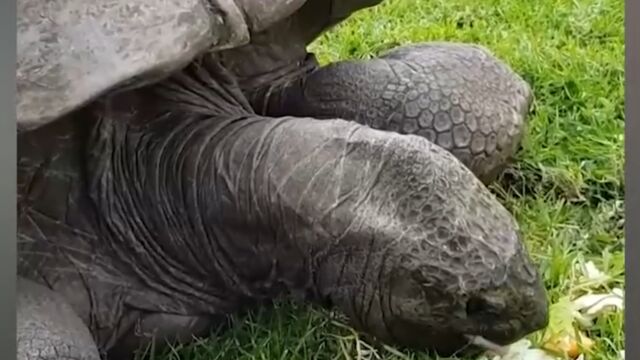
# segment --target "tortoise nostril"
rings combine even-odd
[[[488,304],[481,297],[473,296],[467,301],[466,306],[466,313],[468,317],[474,317],[485,312],[488,308]]]
[[[499,316],[502,311],[504,310],[505,306],[504,302],[497,297],[490,294],[485,294],[481,295],[475,295],[469,298],[466,304],[466,313],[468,317],[482,317],[493,316],[491,317]]]

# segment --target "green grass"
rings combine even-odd
[[[518,153],[518,161],[493,188],[507,207],[514,213],[522,227],[529,247],[543,274],[551,301],[576,292],[579,285],[573,266],[579,261],[590,260],[613,278],[606,286],[624,286],[623,182],[624,72],[623,0],[490,0],[479,2],[460,0],[387,0],[384,4],[358,13],[314,43],[312,49],[323,63],[350,58],[367,58],[397,45],[429,41],[457,41],[483,44],[508,63],[532,85],[536,98],[522,150]],[[337,324],[321,310],[287,304],[251,314],[221,336],[179,349],[163,357],[167,359],[358,359],[356,334]],[[623,315],[616,313],[602,317],[588,335],[596,341],[596,347],[589,359],[617,359],[618,351],[624,349]],[[384,350],[378,353],[382,359],[402,358]],[[407,353],[408,358],[427,359],[426,355]],[[367,349],[360,351],[361,358],[367,358]]]

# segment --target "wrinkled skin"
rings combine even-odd
[[[400,47],[374,60],[343,62],[319,68],[304,49],[319,33],[368,3],[346,2],[325,17],[309,15],[323,10],[320,1],[309,1],[290,18],[256,35],[250,46],[206,56],[164,82],[123,93],[109,95],[59,121],[19,136],[19,286],[18,317],[20,359],[123,359],[153,341],[190,341],[223,323],[225,316],[288,295],[336,308],[347,315],[352,325],[384,342],[420,349],[433,349],[444,355],[476,351],[464,335],[478,335],[499,344],[507,344],[547,325],[546,293],[522,243],[516,221],[483,184],[493,180],[516,148],[531,98],[527,84],[482,48],[452,44],[425,44]],[[277,37],[287,25],[301,31],[285,32],[296,39]],[[303,19],[324,20],[301,25]]]

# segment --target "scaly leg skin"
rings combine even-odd
[[[17,284],[17,360],[100,360],[100,356],[97,348],[88,329],[71,307],[60,295],[41,285],[23,278],[19,278]]]
[[[486,184],[495,180],[517,149],[524,129],[525,120],[532,98],[532,93],[528,84],[487,50],[479,46],[455,43],[425,43],[396,48],[377,58],[366,61],[341,61],[318,69],[302,77],[259,89],[251,95],[253,106],[264,115],[275,116],[289,115],[347,119],[378,129],[422,136],[451,152],[468,167]]]

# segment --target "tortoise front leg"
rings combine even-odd
[[[493,181],[516,150],[523,132],[525,119],[532,97],[529,86],[505,64],[491,55],[486,49],[472,45],[449,43],[426,43],[399,47],[377,58],[366,61],[342,61],[320,68],[301,78],[262,89],[253,96],[254,107],[266,115],[275,116],[289,115],[322,118],[344,118],[378,129],[422,136],[451,152],[486,183]]]
[[[45,287],[27,279],[19,278],[17,284],[17,360],[100,360],[100,356],[96,345],[88,329],[71,307],[60,295]]]

